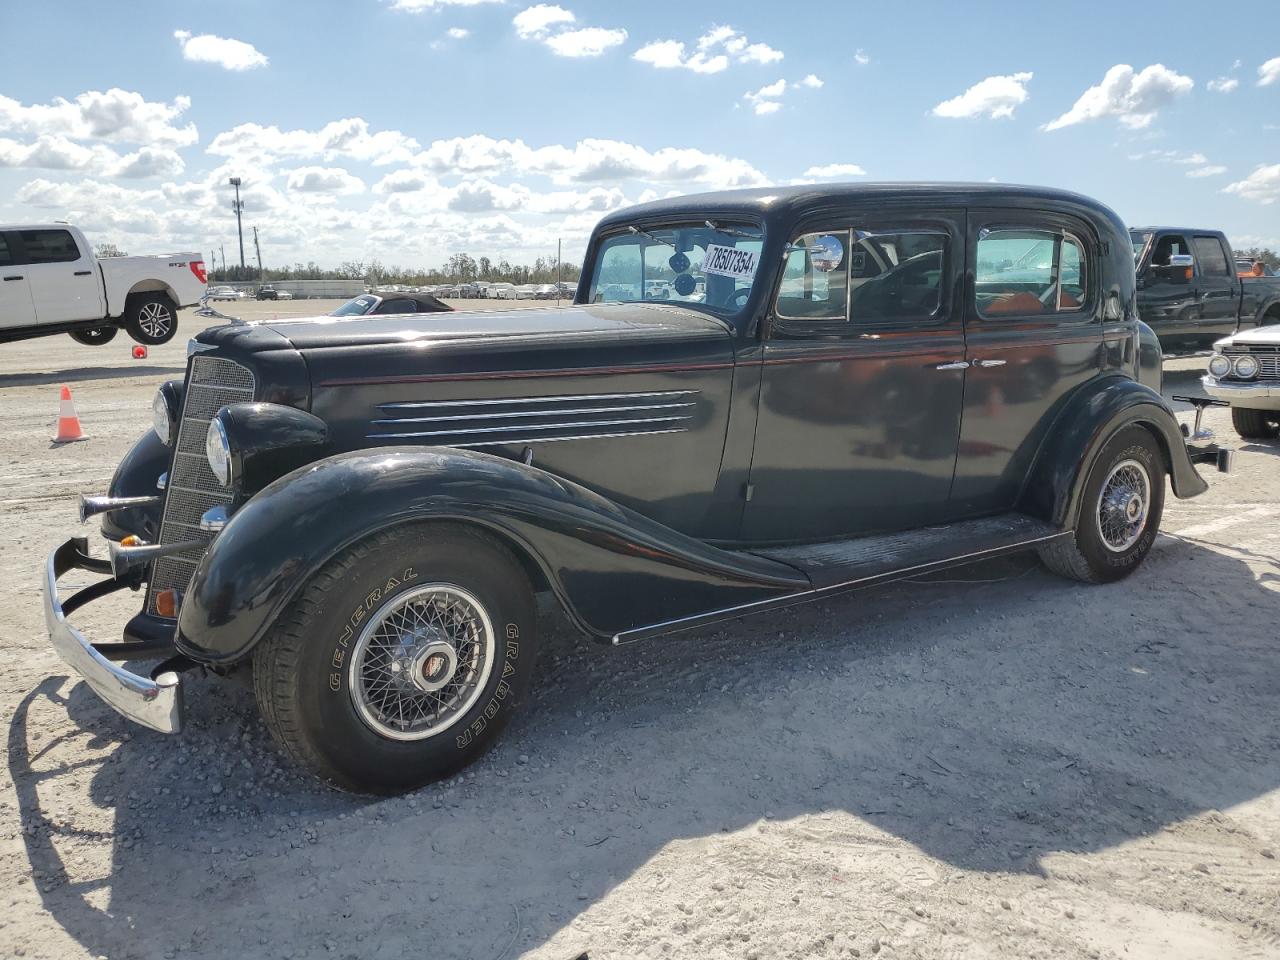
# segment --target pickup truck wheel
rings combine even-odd
[[[81,344],[90,346],[103,345],[111,341],[119,333],[119,328],[114,326],[104,326],[92,329],[71,331],[69,335],[72,339]]]
[[[129,299],[125,312],[125,329],[136,342],[150,346],[160,345],[169,342],[177,333],[177,311],[169,297],[161,292],[133,296]]]
[[[447,777],[481,756],[496,739],[528,687],[536,652],[534,592],[520,563],[499,542],[483,532],[455,525],[423,524],[377,534],[344,551],[317,573],[254,653],[253,670],[256,699],[268,729],[287,754],[333,786],[357,793],[394,794]]]
[[[1244,439],[1272,439],[1280,437],[1280,411],[1259,410],[1232,406],[1231,411],[1233,426],[1240,437]]]
[[[1153,545],[1162,514],[1165,490],[1164,456],[1151,433],[1139,426],[1124,427],[1105,444],[1085,483],[1078,520],[1072,535],[1054,541],[1039,549],[1041,560],[1050,570],[1065,577],[1089,583],[1113,582],[1131,574],[1141,563]]]

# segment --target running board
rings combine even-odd
[[[813,586],[793,593],[619,632],[611,640],[616,645],[700,627],[832,596],[836,594],[921,575],[1042,545],[1071,533],[1022,514],[1004,515],[897,533],[795,546],[761,548],[741,552],[788,564],[807,575]]]

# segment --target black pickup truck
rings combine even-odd
[[[1210,348],[1216,340],[1250,328],[1280,323],[1280,276],[1238,276],[1235,257],[1224,234],[1214,230],[1164,227],[1137,227],[1130,230],[1137,274],[1137,303],[1141,318],[1155,330],[1166,352],[1191,352]]]

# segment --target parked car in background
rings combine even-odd
[[[1141,227],[1129,230],[1138,279],[1138,307],[1141,318],[1155,329],[1163,348],[1170,353],[1206,350],[1218,339],[1250,328],[1280,323],[1280,277],[1237,276],[1236,259],[1223,232],[1195,228]]]
[[[534,287],[534,299],[553,300],[560,298],[561,295],[558,287],[554,284],[541,284]]]
[[[504,282],[499,282],[490,285],[490,296],[495,299],[516,299],[516,288],[513,284]]]
[[[576,295],[577,289],[577,284],[565,281],[561,281],[558,285],[560,289],[562,297],[573,300]]]
[[[65,223],[44,224],[0,225],[0,343],[66,332],[82,345],[100,345],[111,341],[122,328],[137,342],[151,346],[166,343],[176,334],[179,309],[197,304],[206,292],[206,271],[199,253],[98,258],[80,229]]]
[[[452,307],[442,302],[433,295],[420,293],[392,293],[385,296],[370,293],[358,296],[348,301],[331,312],[331,316],[349,317],[369,315],[428,313],[453,311]]]
[[[1250,440],[1280,439],[1280,324],[1244,331],[1216,342],[1201,384],[1210,397],[1230,404],[1233,427],[1242,438]]]
[[[262,301],[290,300],[294,298],[290,291],[282,289],[278,289],[269,284],[260,288],[257,292],[256,299]]]
[[[515,299],[535,299],[535,286],[532,284],[523,284],[515,286]]]
[[[214,301],[231,301],[243,299],[246,295],[242,292],[228,286],[218,286],[220,287],[211,288],[208,293],[208,299]]]
[[[765,188],[663,200],[607,215],[592,233],[577,305],[442,316],[293,319],[209,328],[193,338],[186,375],[159,388],[154,429],[122,461],[107,497],[85,500],[81,516],[103,512],[114,586],[146,586],[142,610],[124,627],[131,644],[92,643],[67,617],[106,591],[102,583],[60,600],[58,580],[109,566],[88,556],[85,538],[67,540],[46,561],[44,611],[54,649],[116,710],[162,733],[181,728],[186,670],[250,677],[265,725],[285,753],[329,783],[362,792],[393,793],[453,774],[493,745],[530,685],[539,650],[537,592],[588,635],[612,645],[653,638],[996,556],[1034,549],[1052,571],[1081,582],[1116,582],[1138,569],[1155,542],[1166,494],[1192,498],[1208,489],[1192,458],[1228,465],[1218,449],[1187,444],[1160,391],[1160,344],[1135,312],[1135,275],[1125,227],[1110,209],[1074,193],[1002,185],[884,185]],[[991,266],[1040,241],[1054,248],[1050,261],[1013,279]],[[646,269],[670,273],[672,298],[647,297]],[[116,664],[147,657],[164,662],[151,677]],[[696,273],[706,280],[703,300],[681,300]],[[596,302],[603,287],[634,292],[627,302]],[[856,623],[858,605],[848,602],[838,613]],[[1018,656],[1038,656],[1030,636]]]

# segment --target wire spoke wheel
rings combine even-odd
[[[169,330],[172,319],[171,311],[163,304],[153,301],[143,305],[139,312],[139,325],[143,332],[151,337],[158,338],[164,336]]]
[[[1102,486],[1097,505],[1096,516],[1099,534],[1106,549],[1115,553],[1122,553],[1130,549],[1140,538],[1146,526],[1151,503],[1152,494],[1150,477],[1145,466],[1136,459],[1127,459],[1119,462],[1112,468]]]
[[[379,735],[396,740],[424,740],[446,731],[474,706],[489,677],[494,658],[495,635],[488,613],[472,594],[452,584],[434,583],[397,595],[377,610],[370,618],[355,644],[348,668],[348,685],[354,706],[363,721]]]

